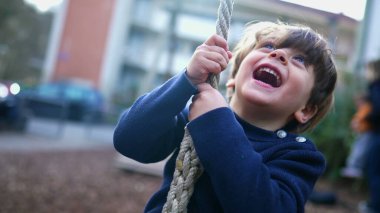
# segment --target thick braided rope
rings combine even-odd
[[[194,147],[192,139],[187,128],[185,128],[185,132],[176,161],[176,165],[167,199],[162,211],[164,213],[183,213],[187,212],[187,206],[193,192],[195,183],[203,171],[201,164]],[[228,36],[228,31],[232,14],[233,6],[233,0],[220,0],[218,11],[218,16],[216,26],[216,33],[227,40]],[[219,75],[210,75],[207,81],[213,87],[217,89],[219,81]]]

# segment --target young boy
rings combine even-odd
[[[317,179],[324,172],[325,162],[322,154],[318,152],[312,142],[298,134],[315,126],[331,107],[337,75],[335,67],[325,40],[309,28],[264,22],[249,25],[234,51],[231,77],[227,84],[231,96],[229,105],[221,94],[205,82],[210,73],[217,74],[226,68],[232,55],[225,40],[215,34],[197,48],[186,69],[149,93],[141,97],[122,115],[114,134],[114,146],[120,153],[141,162],[148,163],[160,161],[173,153],[165,166],[162,186],[149,201],[145,208],[145,212],[161,212],[166,199],[173,176],[175,161],[184,132],[184,127],[187,126],[204,171],[195,184],[194,191],[187,208],[189,212],[263,212],[267,213],[292,212],[304,212],[304,206]],[[193,96],[190,107],[186,107],[187,102]]]

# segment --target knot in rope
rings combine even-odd
[[[203,169],[194,147],[193,141],[187,128],[185,126],[185,132],[176,161],[176,165],[169,191],[167,196],[167,200],[162,211],[164,213],[183,213],[187,212],[187,206],[193,192],[195,183],[202,173]],[[221,0],[218,9],[218,15],[216,23],[216,33],[227,40],[228,36],[228,30],[229,30],[233,7],[233,0]],[[207,81],[214,88],[218,89],[219,79],[219,75],[211,74]]]

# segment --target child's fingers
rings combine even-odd
[[[212,110],[222,107],[227,107],[228,105],[223,96],[215,89],[209,84],[207,83],[201,83],[197,85],[197,86],[199,93],[193,96],[192,103],[190,104],[189,115],[188,114],[189,121],[191,121],[196,118]]]
[[[225,59],[221,54],[215,53],[211,53],[207,55],[206,54],[205,58],[211,62],[209,64],[208,62],[207,70],[208,68],[209,72],[217,74],[218,73],[222,71],[226,68],[228,64],[228,60]]]
[[[214,73],[218,73],[225,69],[227,67],[229,60],[228,56],[229,57],[227,52],[222,49],[218,47],[213,47],[205,46],[203,47],[198,49],[194,55],[194,59],[198,60],[199,66],[200,69],[205,70],[205,73],[209,72]]]
[[[199,56],[199,57],[203,57],[219,64],[221,68],[222,69],[218,71],[224,70],[229,62],[230,56],[228,52],[221,48],[216,46],[208,46],[204,44],[205,45],[200,46],[195,54]],[[215,70],[211,72],[216,72],[219,70]]]
[[[198,84],[206,81],[209,73],[218,74],[226,68],[230,59],[232,54],[228,50],[228,46],[226,40],[221,37],[217,35],[212,35],[206,42],[199,46],[198,46],[191,59],[187,67],[187,74],[189,78],[193,84]]]
[[[225,60],[228,64],[229,58],[230,60],[230,55],[232,55],[233,54],[229,51],[226,51],[226,50],[218,46],[212,46],[204,44],[203,44],[197,48],[197,51],[214,52],[220,54]]]
[[[221,55],[226,63],[228,63],[230,58],[229,53],[229,51],[227,51],[217,46],[208,46],[209,51],[217,53]]]
[[[233,55],[231,51],[227,51],[228,58],[231,59]]]
[[[214,34],[205,41],[205,44],[209,46],[216,46],[220,47],[226,51],[228,51],[229,50],[227,41],[222,37],[216,34]]]

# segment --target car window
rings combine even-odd
[[[87,97],[89,101],[89,102],[94,103],[100,102],[99,98],[100,100],[100,98],[98,94],[94,91],[88,91],[88,95]]]
[[[82,100],[86,97],[84,97],[84,93],[83,89],[82,89],[78,87],[70,86],[66,86],[64,92],[64,96],[70,100]]]
[[[37,94],[44,97],[53,97],[55,98],[60,97],[60,93],[59,88],[57,85],[45,84],[46,85],[42,85],[37,88]]]

